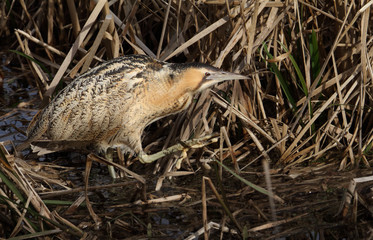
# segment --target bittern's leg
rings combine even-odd
[[[113,162],[113,151],[115,151],[111,148],[108,148],[106,152],[105,153],[105,157],[108,161]],[[108,170],[110,175],[113,179],[118,178],[118,177],[113,166],[109,165],[108,168]]]
[[[209,136],[205,136],[198,139],[194,139],[186,141],[182,144],[181,143],[177,144],[159,152],[149,155],[141,151],[139,154],[139,160],[143,163],[150,163],[155,161],[165,156],[175,152],[183,150],[187,148],[200,148],[210,144],[218,141],[218,137],[215,135],[207,135]]]

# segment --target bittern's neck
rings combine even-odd
[[[152,81],[148,86],[147,90],[143,89],[146,91],[144,102],[146,103],[146,107],[152,114],[151,121],[156,118],[158,119],[181,111],[188,107],[190,105],[193,95],[190,91],[186,91],[183,85],[179,85],[178,83],[173,81],[173,79],[169,79],[163,78],[156,81]]]
[[[165,104],[166,103],[170,103],[175,101],[187,92],[185,86],[176,82],[175,82],[171,79],[161,79],[163,80],[156,81],[149,83],[149,87],[144,91],[147,91],[146,96],[150,105],[161,106]]]

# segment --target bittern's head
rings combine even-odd
[[[156,79],[159,81],[153,81],[151,94],[146,94],[147,102],[156,112],[153,115],[160,117],[179,112],[187,108],[191,104],[194,95],[213,85],[228,80],[247,79],[249,77],[229,72],[226,72],[206,64],[196,63],[186,63],[182,64],[172,63],[167,63],[159,64],[154,65],[154,70],[148,72],[148,74],[152,74],[154,76],[149,76],[149,79]]]
[[[216,84],[228,80],[232,80],[247,79],[249,77],[238,74],[223,71],[219,69],[206,64],[196,63],[187,63],[185,64],[171,64],[170,68],[174,70],[174,72],[179,76],[175,76],[175,80],[177,81],[177,84],[187,91],[189,91],[193,94],[201,91],[207,88]]]

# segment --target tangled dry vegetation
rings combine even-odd
[[[373,77],[372,65],[373,51],[372,1],[350,1],[268,0],[254,1],[204,0],[197,1],[165,0],[59,1],[8,0],[0,2],[0,38],[9,51],[4,50],[0,104],[1,133],[0,200],[0,236],[27,238],[56,236],[61,239],[106,237],[136,239],[150,237],[166,237],[174,239],[193,239],[201,235],[206,239],[269,238],[311,239],[372,238],[372,209],[370,167],[372,163],[373,121],[372,109]],[[222,69],[249,75],[251,80],[228,82],[202,93],[186,112],[160,120],[149,127],[144,134],[145,151],[155,152],[177,142],[214,133],[219,135],[219,142],[199,149],[190,149],[182,165],[177,160],[179,156],[170,156],[153,165],[143,166],[131,156],[124,160],[120,154],[118,162],[128,169],[123,179],[113,184],[105,178],[106,173],[96,172],[91,178],[88,189],[93,206],[87,211],[81,173],[84,166],[79,157],[61,154],[47,157],[47,161],[33,160],[32,154],[23,158],[16,158],[11,151],[12,145],[21,143],[26,137],[3,140],[5,135],[24,133],[30,118],[18,119],[26,113],[34,113],[73,78],[105,60],[133,53],[147,55],[170,62],[205,62]]]

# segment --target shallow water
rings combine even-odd
[[[29,123],[38,110],[25,108],[24,106],[29,105],[30,100],[36,99],[37,89],[28,87],[23,87],[22,82],[24,79],[14,71],[12,72],[9,68],[4,65],[2,65],[0,69],[1,73],[0,96],[0,142],[8,141],[6,145],[7,149],[10,150],[10,140],[15,146],[26,140],[25,132]]]

